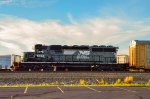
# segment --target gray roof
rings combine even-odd
[[[149,44],[150,46],[150,40],[133,40],[138,44]]]

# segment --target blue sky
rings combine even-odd
[[[73,15],[76,20],[78,20],[86,18],[90,18],[99,16],[100,17],[111,17],[128,18],[135,19],[139,20],[145,18],[149,18],[150,14],[149,12],[150,6],[150,0],[0,0],[2,2],[4,2],[5,1],[9,3],[1,3],[0,9],[0,13],[2,14],[11,15],[23,18],[27,18],[27,19],[39,21],[43,20],[56,19],[61,20],[64,22],[68,22],[67,14],[70,13]]]
[[[31,50],[33,45],[37,43],[52,44],[87,44],[102,44],[118,46],[120,47],[119,54],[128,54],[128,50],[129,42],[134,39],[149,40],[150,32],[150,12],[149,14],[150,6],[150,0],[0,0],[0,54],[7,54],[20,53],[24,51],[28,51]],[[75,36],[77,37],[75,40]]]

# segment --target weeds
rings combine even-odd
[[[133,83],[133,77],[132,76],[129,76],[125,77],[123,82],[126,84],[130,84]]]
[[[134,80],[132,76],[126,76],[125,78],[121,80],[122,79],[118,79],[113,83],[109,83],[107,82],[103,79],[97,80],[96,78],[96,82],[89,83],[89,82],[83,79],[80,79],[78,83],[74,83],[74,81],[70,81],[70,83],[66,85],[64,84],[62,84],[57,81],[56,81],[53,83],[44,83],[36,85],[30,84],[24,84],[8,85],[1,85],[0,87],[5,87],[5,88],[9,87],[7,88],[12,87],[45,87],[60,86],[70,86],[74,87],[85,86],[130,86],[145,87],[150,87],[150,78],[147,83],[143,84],[140,84],[134,83]]]
[[[121,80],[122,79],[117,79],[115,83],[115,85],[123,83],[121,81]]]

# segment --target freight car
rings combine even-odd
[[[134,40],[130,42],[129,53],[129,68],[131,69],[142,70],[146,71],[150,71],[150,41],[144,40]]]
[[[102,71],[106,70],[108,71],[112,70],[114,71],[118,70],[118,71],[122,70],[126,70],[127,64],[117,64],[116,61],[116,55],[119,47],[100,45],[101,46],[95,45],[91,46],[87,45],[75,45],[71,46],[65,45],[52,45],[48,46],[40,44],[36,44],[34,48],[34,52],[24,52],[23,61],[17,68],[17,70],[40,70],[59,71],[65,71],[63,70],[69,71],[67,70],[72,71],[76,70],[79,71],[94,71]]]
[[[4,71],[15,70],[15,67],[19,66],[19,65],[21,61],[21,56],[17,55],[13,55],[15,54],[11,55],[1,55],[0,58],[0,71]]]

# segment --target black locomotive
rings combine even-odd
[[[58,71],[81,71],[106,71],[104,70],[111,71],[122,70],[126,70],[126,64],[117,64],[116,61],[116,56],[118,48],[119,47],[100,45],[101,46],[95,45],[91,46],[87,45],[75,45],[71,46],[65,45],[52,45],[48,46],[40,44],[36,44],[34,48],[34,52],[24,52],[23,61],[17,68],[19,70],[35,70]]]

